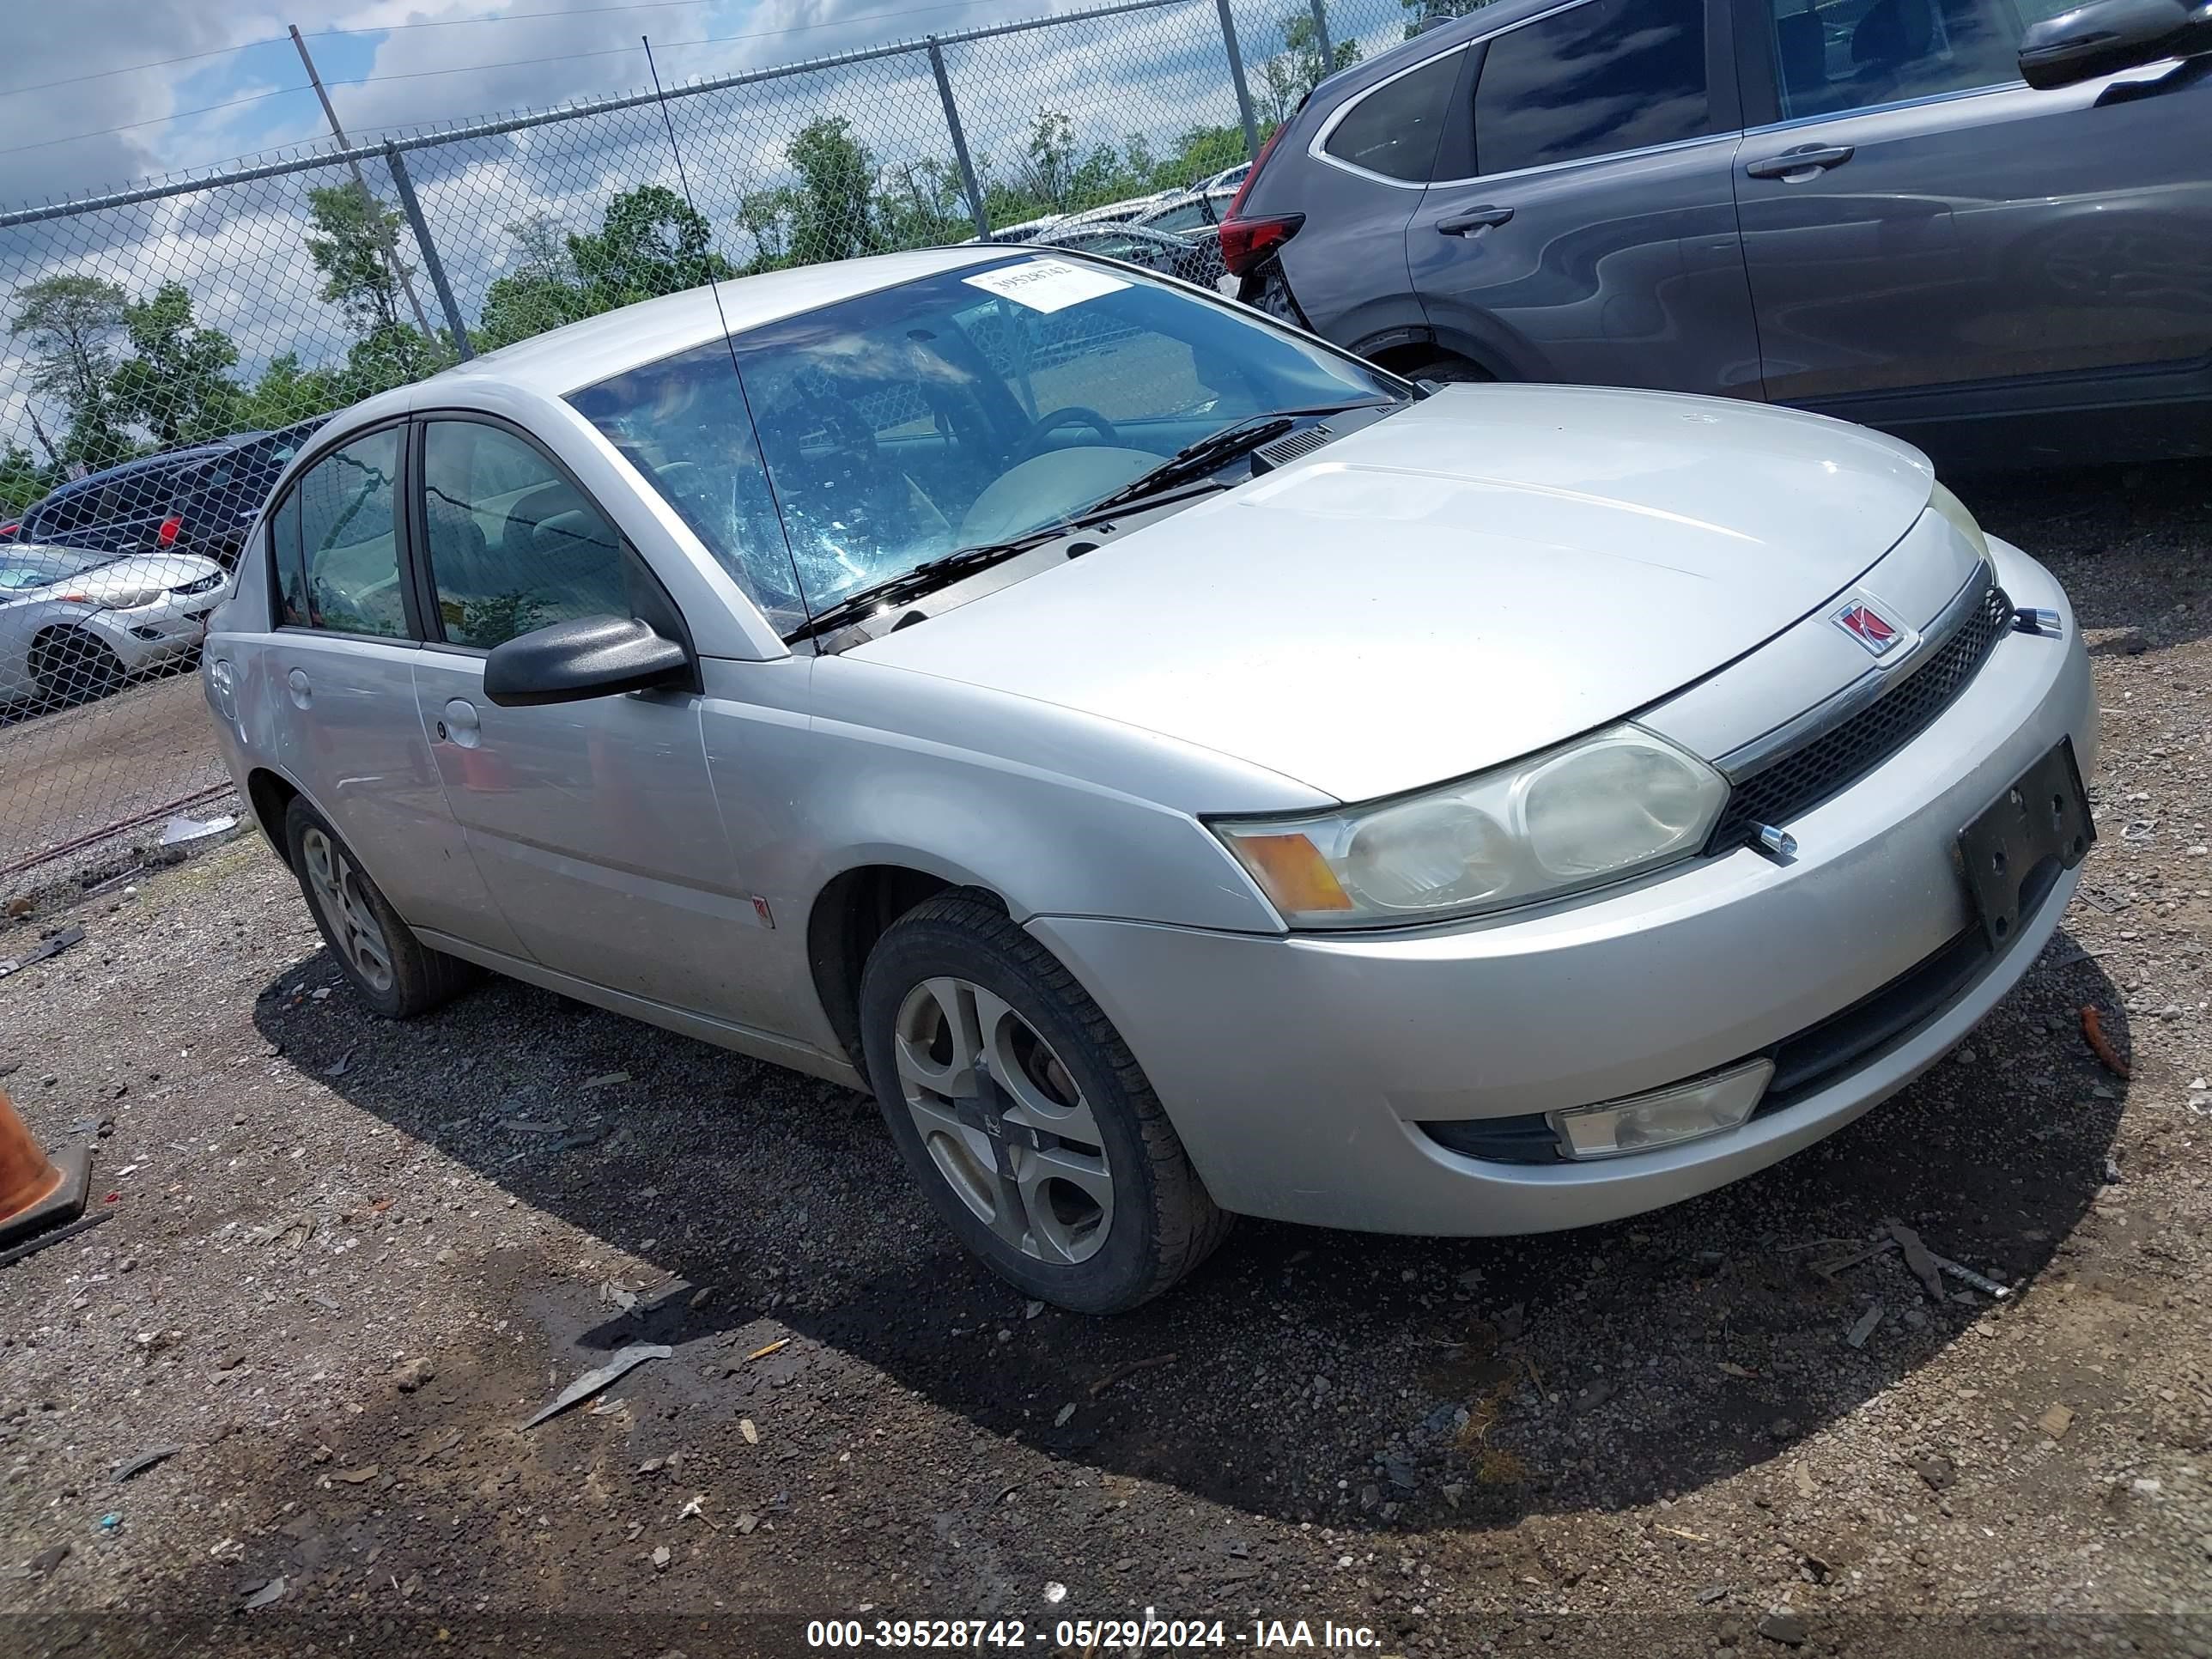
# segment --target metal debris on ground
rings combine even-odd
[[[1814,1272],[1826,1278],[1832,1278],[1844,1271],[1880,1255],[1892,1252],[1899,1247],[1895,1237],[1885,1237],[1881,1241],[1850,1255],[1828,1262],[1810,1264]]]
[[[119,1212],[105,1208],[23,1243],[0,1251],[0,1267],[5,1267],[33,1254],[91,1230],[112,1218]]]
[[[37,963],[50,958],[82,941],[87,935],[82,926],[73,924],[61,929],[19,957],[0,959],[0,979],[3,979]]]
[[[586,1079],[580,1087],[586,1091],[621,1085],[631,1081],[631,1073],[623,1070],[598,1075]]]
[[[2081,1025],[2084,1037],[2091,1049],[2109,1071],[2124,1081],[2131,1076],[2129,1063],[2118,1054],[2102,1030],[2100,1011],[2093,1005],[2085,1005],[2080,1011]]]
[[[281,1575],[270,1580],[247,1597],[242,1604],[242,1610],[250,1611],[270,1605],[282,1599],[287,1594],[288,1583],[286,1577]]]
[[[617,1352],[606,1364],[580,1376],[550,1403],[519,1426],[526,1431],[606,1388],[639,1365],[650,1360],[671,1357],[672,1350],[665,1344],[633,1344]]]
[[[180,1444],[171,1443],[150,1449],[119,1462],[111,1472],[111,1480],[118,1485],[177,1455],[182,1449]]]
[[[1078,1407],[1073,1402],[1068,1402],[1062,1407],[1055,1415],[1053,1425],[1056,1428],[1064,1428],[1075,1414]]]
[[[2128,900],[2100,887],[2084,882],[2078,885],[2075,895],[2092,908],[2105,915],[2116,915],[2127,905]]]
[[[1848,1346],[1855,1350],[1862,1349],[1884,1316],[1884,1305],[1878,1301],[1870,1304],[1853,1324],[1844,1339]]]
[[[325,1070],[324,1074],[326,1078],[336,1079],[344,1076],[350,1068],[356,1048],[349,1047],[340,1057],[337,1061]]]
[[[1177,1361],[1177,1354],[1170,1352],[1132,1361],[1115,1366],[1104,1376],[1090,1385],[1089,1393],[1092,1399],[1097,1399],[1111,1388],[1130,1376],[1146,1370],[1172,1364]]]
[[[1930,1253],[1930,1259],[1939,1270],[1997,1299],[2005,1299],[2012,1294],[2012,1288],[1952,1260]]]
[[[236,816],[227,814],[213,819],[203,820],[180,814],[170,818],[164,827],[158,843],[164,847],[182,846],[225,834],[235,827],[238,822]]]
[[[1907,1264],[1925,1288],[1930,1299],[1940,1302],[1947,1298],[1939,1268],[1916,1231],[1893,1218],[1885,1224],[1902,1249]]]
[[[679,1510],[677,1518],[679,1522],[690,1518],[696,1518],[703,1522],[711,1528],[717,1531],[721,1529],[720,1524],[703,1510],[704,1493],[694,1495]]]

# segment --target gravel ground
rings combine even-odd
[[[349,997],[287,876],[257,840],[237,841],[116,891],[0,929],[0,956],[71,920],[86,942],[0,984],[0,1072],[49,1141],[98,1135],[95,1193],[114,1220],[0,1274],[0,1565],[14,1650],[800,1652],[808,1620],[988,1619],[981,1637],[1053,1652],[1060,1620],[1218,1619],[1228,1650],[1269,1633],[1342,1652],[1869,1653],[2212,1652],[2212,1353],[2208,985],[2212,469],[2198,465],[1969,490],[1991,526],[2052,559],[2090,629],[2106,725],[2091,887],[2028,980],[1954,1056],[1881,1110],[1784,1166],[1705,1199],[1617,1226],[1521,1241],[1394,1241],[1248,1223],[1181,1291],[1131,1317],[1093,1322],[1024,1303],[954,1249],[908,1184],[868,1101],[511,983],[493,982],[416,1024],[380,1024]],[[1891,1218],[2014,1292],[1927,1294],[1898,1252],[1820,1272],[1883,1239]],[[672,1350],[538,1428],[520,1425],[580,1373],[638,1340]],[[2081,1007],[2097,1006],[2133,1080],[2101,1066],[2080,1033]],[[1118,1651],[1121,1632],[1069,1630],[1066,1651]],[[118,1463],[167,1445],[167,1461],[118,1483]]]

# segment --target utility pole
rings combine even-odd
[[[427,337],[434,337],[424,310],[416,294],[405,264],[398,258],[388,227],[384,227],[378,242],[388,274],[395,277],[404,293],[420,331]],[[291,37],[325,114],[328,124],[341,149],[349,148],[349,141],[296,24],[289,26]],[[357,161],[348,162],[354,179],[363,198],[364,212],[378,223],[379,201],[370,191]]]

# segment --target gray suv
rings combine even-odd
[[[1673,389],[1795,404],[1886,428],[1962,462],[2108,460],[2212,453],[2212,6],[2109,0],[2055,16],[2045,0],[1498,0],[1326,81],[1271,140],[1223,228],[1223,255],[1246,301],[1413,377],[1586,382]]]

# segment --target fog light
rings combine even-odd
[[[1763,1058],[1699,1079],[1640,1096],[1549,1114],[1564,1155],[1574,1159],[1593,1159],[1620,1156],[1703,1137],[1737,1127],[1748,1118],[1773,1074],[1772,1062]]]

